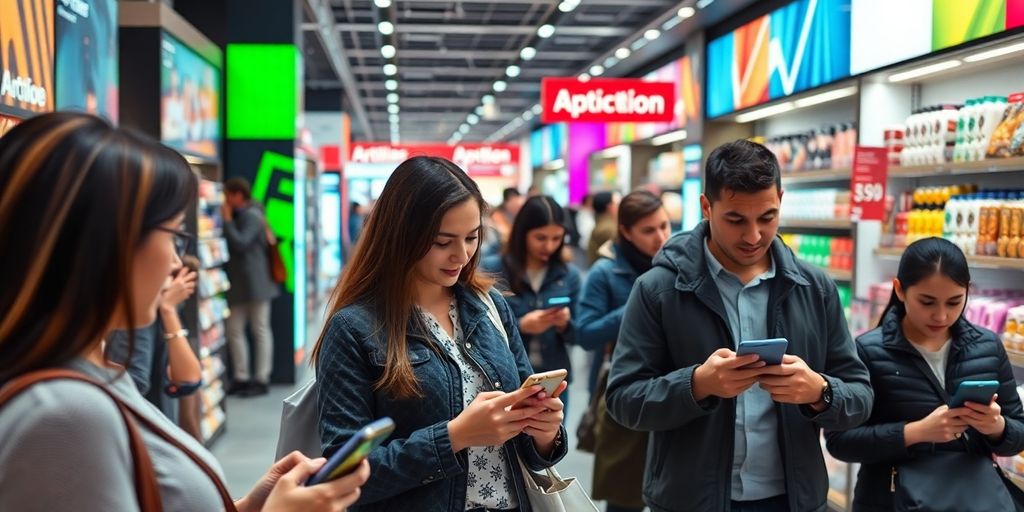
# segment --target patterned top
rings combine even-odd
[[[500,446],[468,447],[468,462],[466,510],[481,508],[496,509],[515,509],[519,505],[514,488],[514,481],[505,451]],[[463,333],[459,321],[459,315],[456,301],[453,297],[449,307],[449,316],[454,327],[454,340],[441,326],[431,313],[419,310],[433,336],[450,357],[458,364],[462,378],[463,406],[467,407],[479,393],[485,390],[485,377],[472,361],[468,359],[458,347],[463,341]]]

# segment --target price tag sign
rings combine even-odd
[[[851,219],[855,221],[866,220],[884,221],[887,174],[887,149],[879,147],[866,147],[858,146],[855,150],[851,180]]]

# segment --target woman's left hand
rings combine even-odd
[[[549,456],[553,451],[556,438],[560,430],[564,417],[564,405],[558,397],[566,390],[568,383],[563,381],[555,391],[555,397],[548,397],[546,392],[542,391],[521,401],[516,407],[543,407],[544,410],[528,419],[523,432],[532,437],[539,453],[544,456]]]
[[[1002,438],[1005,428],[1005,420],[1001,414],[1001,408],[997,401],[999,395],[995,395],[990,404],[984,405],[971,402],[967,402],[962,409],[965,411],[960,417],[970,426],[979,432],[997,440]]]

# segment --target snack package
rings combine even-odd
[[[1009,97],[1009,102],[1002,121],[996,128],[991,137],[987,152],[988,157],[1006,158],[1015,155],[1014,149],[1020,146],[1013,144],[1015,134],[1019,132],[1024,122],[1024,93],[1015,93]]]

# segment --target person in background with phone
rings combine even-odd
[[[332,297],[329,321],[310,355],[316,366],[322,451],[330,457],[359,429],[380,417],[391,417],[397,428],[388,440],[368,455],[374,474],[353,511],[402,510],[432,512],[476,510],[530,510],[520,463],[537,472],[553,465],[567,453],[562,402],[533,386],[520,390],[520,384],[533,373],[509,306],[478,268],[480,235],[486,204],[475,182],[450,161],[433,157],[415,157],[399,165],[389,178],[365,226],[361,240]],[[566,389],[562,383],[553,395]]]
[[[250,183],[244,178],[234,177],[224,183],[225,202],[222,207],[224,237],[227,241],[230,255],[225,267],[231,286],[225,293],[231,312],[226,321],[226,332],[232,364],[232,382],[227,391],[231,395],[249,397],[268,394],[273,362],[273,332],[271,326],[271,301],[281,293],[272,276],[268,248],[269,244],[266,218],[259,205],[252,200]],[[254,340],[251,360],[249,342],[246,331],[248,325]],[[252,360],[255,368],[249,368]]]
[[[652,269],[637,279],[625,310],[613,358],[606,397],[610,416],[626,428],[651,432],[643,499],[655,511],[824,511],[829,482],[820,448],[820,428],[849,429],[867,420],[873,398],[866,368],[856,355],[834,282],[820,269],[799,261],[777,235],[782,194],[780,170],[775,156],[762,145],[742,140],[721,145],[708,156],[701,205],[705,221],[689,232],[673,236],[654,259]],[[788,353],[779,365],[767,366],[755,355],[736,357],[739,341],[787,337]]]
[[[844,432],[826,431],[827,447],[832,454],[841,460],[861,463],[854,499],[854,510],[894,511],[899,464],[907,460],[933,456],[937,450],[967,451],[985,457],[1014,455],[1024,450],[1024,412],[1017,391],[1011,364],[1001,342],[995,333],[971,323],[963,317],[971,279],[969,266],[962,252],[952,243],[942,238],[926,238],[909,245],[901,258],[890,301],[883,314],[878,327],[857,338],[857,348],[862,360],[867,364],[875,394],[874,410],[865,425]],[[1000,384],[995,396],[985,403],[967,402],[965,406],[951,409],[938,388],[953,396],[960,383],[975,380],[998,380]],[[937,473],[936,479],[949,476]]]
[[[576,330],[572,319],[581,285],[580,273],[575,266],[564,259],[566,212],[551,196],[533,196],[528,199],[515,219],[504,255],[485,258],[483,268],[499,277],[499,285],[506,294],[506,299],[518,321],[518,330],[525,336],[523,340],[532,366],[539,372],[561,369],[569,369],[568,383],[573,379],[568,347],[575,342]],[[563,300],[569,298],[568,304],[553,305],[549,300]],[[561,397],[563,404],[568,407],[568,394]]]
[[[607,379],[607,368],[619,331],[628,298],[636,278],[652,268],[652,259],[671,235],[668,215],[659,198],[647,191],[635,191],[625,196],[618,208],[618,235],[616,240],[607,243],[598,251],[601,257],[590,269],[583,290],[579,311],[578,343],[583,348],[597,352],[590,377],[590,390],[596,403],[593,498],[608,501],[606,512],[641,512],[644,507],[641,493],[648,434],[628,429],[615,422],[607,413],[604,395]],[[602,378],[598,379],[599,371],[603,368]]]
[[[180,268],[182,240],[191,236],[181,231],[186,208],[195,203],[199,181],[182,156],[166,147],[89,115],[61,112],[30,117],[0,139],[0,247],[18,249],[0,251],[0,396],[44,369],[67,369],[95,381],[91,384],[69,379],[37,381],[0,406],[0,511],[106,512],[141,509],[134,474],[143,452],[148,454],[163,511],[211,512],[224,509],[222,471],[214,456],[144,399],[122,367],[112,365],[104,356],[103,336],[112,329],[130,330],[154,321],[160,294],[169,276]],[[246,496],[233,503],[239,511],[340,511],[355,501],[370,471],[365,466],[351,476],[308,489],[301,484],[326,461],[308,459],[296,451],[275,463]],[[130,446],[127,422],[139,430],[143,446]],[[117,403],[134,412],[123,416]]]

